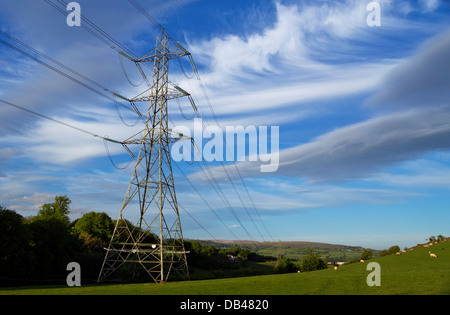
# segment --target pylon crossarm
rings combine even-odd
[[[142,144],[143,140],[149,139],[149,134],[153,133],[154,137],[157,138],[161,133],[161,136],[165,136],[169,131],[171,129],[165,128],[154,128],[149,126],[147,129],[142,130],[125,140],[120,142],[116,141],[113,141],[122,144]]]
[[[168,138],[168,143],[172,143],[180,141],[190,140],[193,144],[194,148],[198,151],[198,149],[194,142],[193,143],[194,139],[179,132],[174,131],[168,128],[166,128],[162,130],[162,135],[170,134]],[[134,144],[142,144],[142,141],[149,138],[140,134],[144,131],[142,131],[125,140],[120,142],[115,140],[105,138],[107,139],[104,140],[108,141],[121,144],[124,145],[129,144],[127,145]],[[153,131],[157,134],[159,134],[160,130],[151,128],[150,127],[149,131]],[[131,155],[128,149],[127,152]]]
[[[158,50],[158,48],[156,48],[151,51],[145,55],[139,58],[134,60],[134,62],[154,62],[160,58],[162,54],[169,60],[170,60],[190,55],[190,53],[185,50],[185,51],[178,49],[171,48],[165,47],[165,51]]]
[[[128,101],[131,102],[147,102],[153,100],[155,100],[158,96],[153,90],[152,88],[149,89],[141,93]],[[167,100],[170,100],[187,96],[191,95],[177,86],[175,86],[174,89],[168,87],[165,96]]]

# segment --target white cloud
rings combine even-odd
[[[272,74],[283,73],[286,66],[301,69],[323,69],[328,66],[309,58],[311,41],[321,41],[325,32],[338,37],[347,37],[351,36],[365,25],[365,6],[361,5],[360,1],[349,1],[345,5],[327,6],[310,6],[302,8],[298,6],[285,6],[279,3],[276,4],[277,21],[274,27],[264,29],[259,33],[255,33],[246,37],[239,37],[231,34],[222,38],[217,37],[207,41],[190,43],[189,49],[197,59],[204,63],[208,63],[211,71],[207,76],[208,82],[218,84],[222,81],[227,82],[227,76],[241,76],[245,77],[252,73]],[[309,37],[318,36],[313,40]]]
[[[292,76],[292,81],[297,83],[288,82],[290,83],[268,86],[264,86],[264,88],[255,87],[239,94],[221,95],[215,94],[214,100],[215,112],[219,114],[242,113],[249,112],[253,113],[269,109],[278,110],[283,107],[290,106],[294,104],[299,105],[310,101],[323,100],[362,93],[373,90],[378,85],[385,74],[394,67],[393,61],[382,64],[368,64],[357,67],[350,70],[344,67],[331,67],[326,71],[317,72],[316,75],[320,78],[312,78],[309,80],[296,80]]]
[[[36,212],[43,204],[51,202],[54,196],[46,193],[36,193],[36,192],[29,195],[17,195],[4,193],[0,195],[4,201],[8,201],[8,208],[11,208],[13,210],[19,210],[23,212],[29,213]]]

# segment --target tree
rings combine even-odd
[[[114,228],[112,220],[105,212],[99,213],[93,211],[83,215],[82,217],[74,222],[73,230],[78,234],[85,233],[89,234],[100,239],[104,242],[109,241],[112,235],[113,229]]]
[[[293,262],[289,259],[285,257],[281,257],[283,258],[278,259],[277,263],[275,267],[275,271],[278,273],[287,273],[294,272],[298,269]]]
[[[79,258],[80,248],[79,242],[76,237],[70,233],[69,225],[70,221],[68,216],[71,200],[66,196],[56,196],[53,203],[47,203],[41,206],[37,215],[27,220],[27,228],[29,232],[29,237],[30,251],[29,256],[32,261],[31,269],[33,274],[29,278],[40,279],[62,278],[66,273],[66,264],[72,261],[76,261]]]
[[[371,258],[373,254],[371,249],[364,249],[362,253],[361,252],[360,260],[367,260]]]
[[[27,225],[30,232],[30,239],[31,253],[34,265],[34,269],[33,278],[46,279],[54,279],[66,276],[66,267],[69,262],[78,261],[80,251],[78,239],[70,233],[69,226],[58,217],[45,216],[39,216],[33,220]]]
[[[28,238],[29,236],[28,231],[23,221],[23,217],[12,210],[8,210],[0,205],[0,276],[10,278],[22,278],[27,275],[30,260],[28,258],[29,251]]]
[[[226,254],[228,254],[239,257],[240,258],[244,261],[248,260],[250,255],[253,253],[248,249],[242,248],[238,246],[236,246],[231,248],[230,248],[223,251],[220,251]]]
[[[392,246],[388,249],[383,250],[379,252],[380,257],[389,255],[394,254],[400,251],[400,247],[397,245],[393,245],[395,246]]]
[[[238,257],[242,258],[244,261],[249,259],[249,257],[252,253],[249,249],[245,249],[241,248],[238,254]]]
[[[69,207],[71,200],[66,196],[55,196],[55,203],[49,203],[42,205],[38,213],[37,217],[54,218],[64,223],[68,224],[69,222],[68,213],[69,215]]]
[[[390,254],[394,254],[400,251],[400,247],[397,245],[393,245],[395,246],[391,246],[388,250]]]
[[[319,253],[314,252],[314,250],[310,249],[308,249],[302,261],[302,271],[313,271],[315,270],[326,269],[327,267],[326,263],[320,257]]]

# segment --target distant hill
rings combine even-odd
[[[222,247],[227,248],[237,246],[244,248],[252,249],[269,248],[275,248],[279,247],[284,248],[307,249],[307,248],[320,249],[347,249],[358,250],[362,251],[364,248],[360,246],[353,246],[338,244],[334,244],[317,242],[295,241],[264,242],[259,242],[243,240],[242,241],[228,240],[196,240],[199,242],[206,245],[212,245],[218,248],[222,246]]]
[[[301,259],[307,249],[312,249],[320,253],[321,257],[326,258],[330,261],[346,261],[350,259],[359,257],[364,248],[360,246],[353,246],[338,244],[333,244],[316,242],[296,241],[264,242],[245,241],[223,240],[196,240],[200,243],[207,246],[211,245],[216,248],[220,249],[224,249],[236,246],[249,249],[261,255],[271,256],[276,257],[280,254],[291,259]],[[378,255],[378,251],[373,250],[374,256]]]

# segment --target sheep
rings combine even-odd
[[[437,257],[434,253],[429,252],[430,257],[434,258],[438,258]]]
[[[366,262],[365,261],[361,259],[360,262],[362,263]]]
[[[334,266],[334,270],[338,270],[338,266]]]
[[[401,253],[400,252],[396,252],[396,255],[400,255]]]

